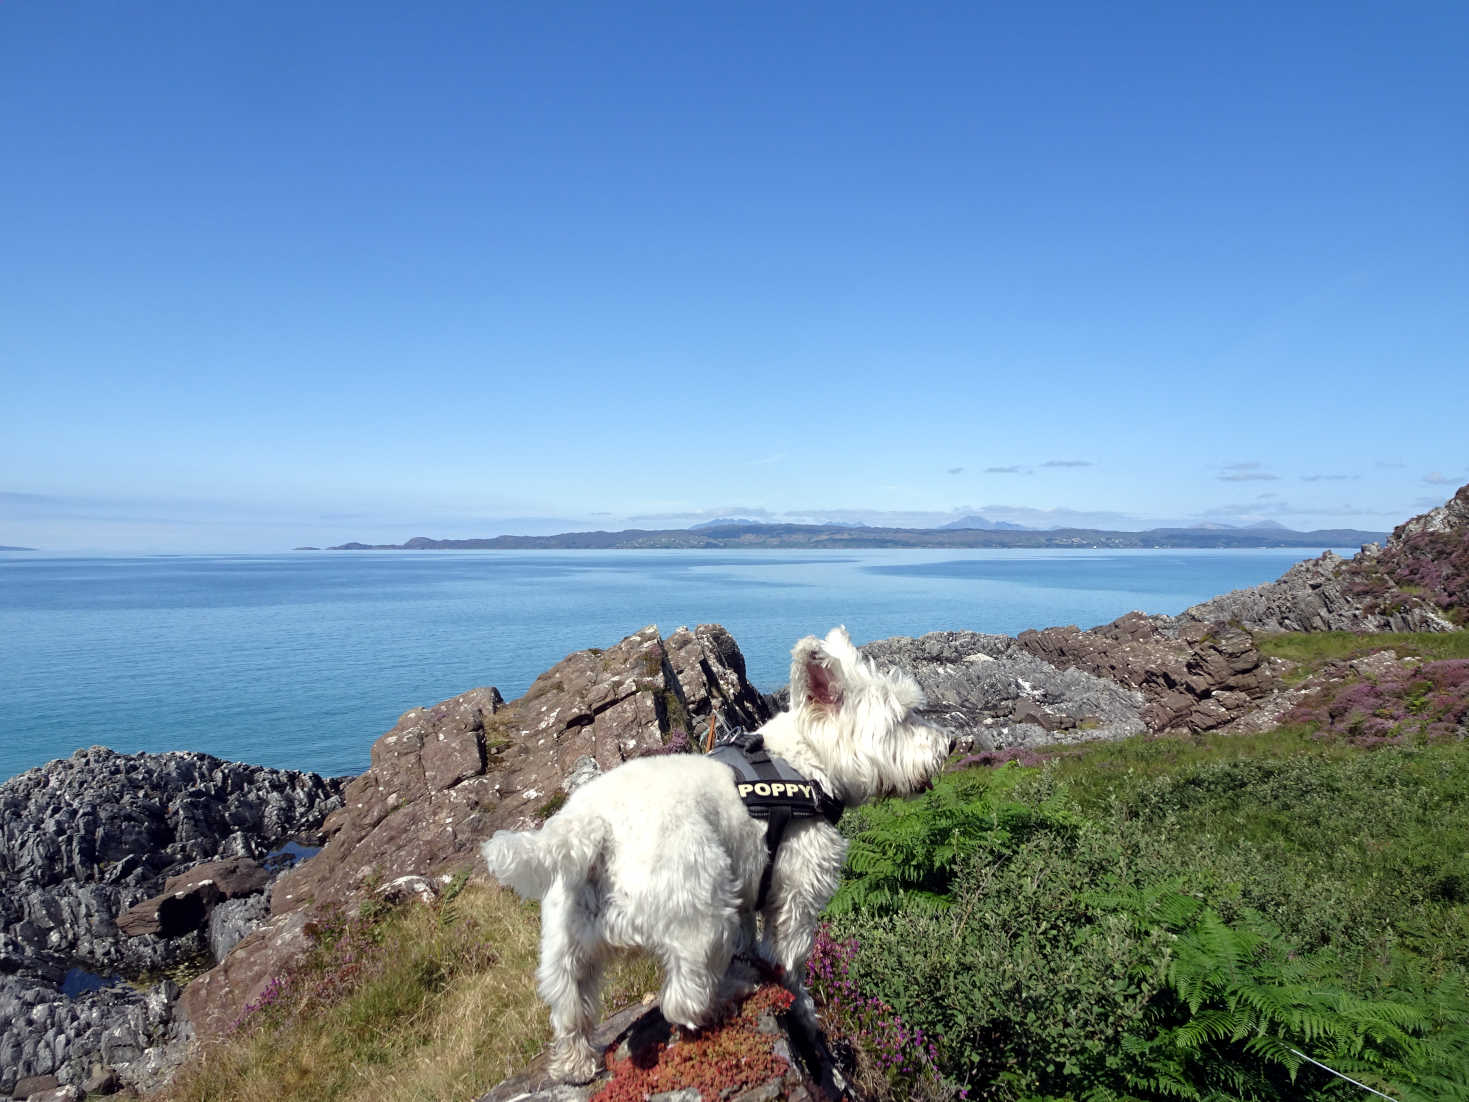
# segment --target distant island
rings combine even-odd
[[[1240,528],[1218,525],[1184,528],[1161,528],[1135,532],[1074,528],[1039,530],[1011,527],[894,528],[829,524],[775,524],[739,521],[726,524],[705,524],[686,529],[571,532],[546,536],[507,535],[473,539],[436,539],[419,536],[400,544],[343,543],[325,550],[411,550],[690,549],[801,548],[825,550],[872,548],[1338,548],[1383,542],[1387,533],[1335,528],[1300,533],[1271,524]]]
[[[21,552],[34,551],[36,548],[15,546],[0,545],[0,552]]]

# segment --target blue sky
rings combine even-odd
[[[272,550],[308,543],[686,524],[721,515],[933,524],[974,511],[1027,524],[1082,523],[1125,528],[1192,521],[1386,529],[1469,482],[1469,65],[1469,4],[599,4],[5,0],[0,5],[0,380],[9,414],[0,441],[0,542],[53,549]]]

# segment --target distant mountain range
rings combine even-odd
[[[971,516],[939,528],[921,529],[835,524],[778,524],[731,518],[682,529],[573,532],[547,536],[502,536],[478,539],[436,539],[418,536],[401,544],[344,543],[327,550],[632,549],[808,548],[815,549],[893,548],[1189,548],[1352,547],[1385,540],[1386,533],[1347,529],[1334,529],[1297,532],[1269,522],[1242,528],[1219,525],[1179,528],[1161,528],[1136,532],[1075,528],[1037,530]]]
[[[780,522],[770,522],[749,518],[725,517],[699,523],[690,526],[691,530],[702,530],[719,528],[742,527],[774,527]],[[820,526],[842,528],[862,528],[867,526],[861,522],[848,522],[826,521]]]
[[[970,515],[940,526],[940,530],[975,530],[998,531],[1023,531],[1032,530],[1025,526],[1003,521],[992,521],[982,516]]]

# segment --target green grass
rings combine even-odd
[[[1310,758],[1324,760],[1340,759],[1353,753],[1353,749],[1336,740],[1317,738],[1307,726],[1293,725],[1264,732],[1224,736],[1203,734],[1144,735],[1123,740],[1090,744],[1058,757],[1052,766],[1055,776],[1066,784],[1069,798],[1087,811],[1101,810],[1113,799],[1124,798],[1127,788],[1145,779],[1163,777],[1202,766],[1266,759]]]
[[[1276,657],[1313,667],[1332,661],[1360,657],[1380,650],[1393,649],[1402,657],[1420,657],[1428,660],[1469,659],[1469,631],[1434,633],[1357,633],[1340,632],[1315,632],[1263,633],[1255,636],[1256,646],[1265,657]]]

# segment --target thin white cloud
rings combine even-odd
[[[1224,473],[1217,476],[1219,480],[1230,482],[1268,481],[1278,480],[1278,476],[1265,470],[1259,461],[1242,461],[1223,465],[1221,469]]]

